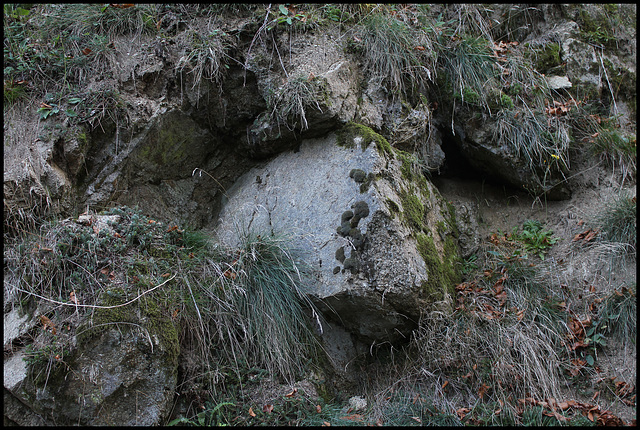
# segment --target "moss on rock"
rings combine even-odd
[[[548,73],[553,69],[561,65],[562,63],[560,56],[560,44],[553,42],[551,42],[541,46],[533,48],[534,66],[537,71],[544,74]]]
[[[461,281],[460,275],[455,271],[455,263],[457,260],[457,252],[454,240],[449,235],[444,242],[444,254],[440,256],[435,245],[432,237],[422,233],[418,233],[416,237],[417,243],[417,248],[427,267],[428,273],[428,280],[423,283],[422,288],[425,295],[435,300],[441,300],[446,293],[453,296],[455,290],[455,286]]]
[[[349,122],[338,132],[337,139],[337,145],[350,148],[355,147],[358,136],[361,139],[360,144],[363,151],[367,148],[370,143],[374,142],[378,151],[382,154],[387,154],[393,156],[392,148],[388,141],[384,137],[377,133],[367,126],[353,122]]]
[[[425,213],[425,209],[419,198],[416,196],[407,192],[401,193],[401,196],[404,216],[409,225],[419,232],[423,230],[424,228],[423,218]]]

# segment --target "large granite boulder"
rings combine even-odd
[[[254,168],[240,178],[227,193],[228,199],[221,212],[216,230],[217,237],[228,246],[236,246],[243,232],[251,231],[260,234],[286,234],[316,275],[310,283],[309,294],[328,319],[339,324],[364,342],[394,342],[407,339],[427,304],[451,293],[456,281],[453,266],[457,257],[455,213],[441,198],[436,189],[413,167],[410,155],[391,148],[386,140],[367,127],[350,123],[337,134],[333,133],[321,138],[304,140],[297,152],[283,153],[259,168]]]

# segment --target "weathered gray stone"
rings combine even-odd
[[[416,234],[435,234],[435,224],[443,219],[441,204],[433,188],[426,182],[417,184],[401,176],[399,159],[377,148],[375,144],[363,141],[364,150],[354,143],[351,148],[337,146],[334,133],[324,138],[303,141],[299,151],[281,154],[263,167],[253,169],[239,179],[228,192],[228,200],[221,211],[216,233],[220,240],[230,246],[237,246],[241,232],[252,231],[258,234],[289,234],[293,245],[316,273],[309,292],[327,318],[338,322],[366,342],[398,341],[408,336],[416,324],[424,305],[428,302],[424,287],[429,279],[429,269],[416,247]],[[390,212],[387,201],[402,202],[405,194],[413,194],[425,209],[423,231],[415,231],[402,214],[395,215]],[[350,175],[354,168],[371,173],[377,178],[366,192],[362,193],[358,184]],[[354,136],[353,142],[362,141],[362,137]],[[411,210],[400,205],[400,212]]]
[[[170,410],[177,383],[177,359],[179,351],[177,333],[170,322],[159,320],[160,316],[152,311],[140,314],[138,310],[132,311],[124,321],[119,321],[123,314],[118,312],[112,316],[117,321],[107,322],[108,310],[101,309],[96,312],[107,312],[101,316],[95,315],[101,322],[93,328],[87,320],[81,320],[77,333],[82,337],[72,336],[67,347],[55,357],[44,348],[53,345],[50,334],[39,330],[30,359],[36,362],[28,364],[25,348],[18,349],[4,360],[4,381],[5,395],[16,406],[9,412],[9,418],[17,423],[43,422],[60,425],[162,425]],[[30,413],[23,417],[19,412],[18,403],[27,405]],[[66,337],[71,335],[58,332],[58,336]],[[12,338],[20,333],[11,331]],[[40,348],[43,352],[35,354]]]
[[[549,88],[553,90],[564,89],[572,88],[572,84],[566,76],[548,76],[546,77]]]

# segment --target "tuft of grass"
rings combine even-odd
[[[569,332],[565,314],[554,294],[537,274],[536,268],[530,266],[526,260],[517,255],[505,244],[504,248],[499,248],[487,254],[488,266],[483,276],[457,286],[458,295],[455,311],[451,306],[447,312],[435,311],[424,315],[412,343],[420,359],[417,365],[429,372],[449,381],[451,388],[459,392],[470,391],[466,395],[476,396],[486,401],[504,401],[510,396],[514,399],[530,396],[537,398],[557,397],[565,379],[561,370],[568,362],[569,352],[563,340]],[[454,385],[455,375],[466,375],[461,386]],[[505,408],[516,409],[516,405],[506,402]]]
[[[636,289],[634,284],[631,288],[622,287],[620,291],[615,290],[604,298],[600,306],[597,319],[595,326],[596,330],[610,335],[619,341],[624,345],[631,344],[636,345],[636,339],[637,318],[636,305]]]
[[[590,149],[594,154],[599,155],[610,163],[615,168],[619,168],[622,174],[623,179],[635,177],[636,173],[637,143],[635,136],[628,135],[618,130],[613,129],[602,128],[592,142]]]
[[[432,43],[426,32],[413,30],[410,26],[388,13],[380,12],[368,14],[363,21],[364,29],[362,42],[364,50],[364,69],[370,70],[373,77],[388,84],[391,91],[399,95],[405,95],[409,92],[406,85],[410,84],[410,89],[421,89],[431,77],[431,72],[435,73],[434,62],[429,53],[433,51]]]
[[[563,175],[568,169],[569,163],[569,146],[571,141],[568,127],[562,122],[555,119],[549,119],[526,108],[524,109],[509,110],[503,109],[498,113],[493,135],[498,146],[505,146],[512,149],[518,158],[531,173],[531,177],[540,187],[544,192],[551,188],[548,181],[552,175],[557,174]]]
[[[489,87],[494,84],[496,76],[495,63],[489,40],[479,37],[471,37],[467,36],[462,38],[458,42],[451,44],[439,45],[440,54],[438,60],[440,75],[444,76],[444,82],[463,103],[477,104],[488,108],[487,96],[489,92]]]
[[[203,78],[220,84],[225,68],[225,52],[227,45],[224,41],[225,33],[218,29],[214,29],[204,32],[197,29],[190,29],[186,35],[187,41],[184,50],[176,64],[175,68],[177,73],[180,74],[186,70],[188,74],[192,74],[192,88],[199,87]]]
[[[69,29],[72,35],[79,36],[96,33],[112,38],[117,35],[137,35],[147,32],[156,31],[158,5],[133,5],[129,7],[116,7],[119,5],[99,4],[60,4],[58,5],[49,5],[45,12],[46,19],[45,23],[48,29],[62,31]]]
[[[306,294],[306,270],[287,246],[286,238],[245,232],[240,237],[240,246],[236,249],[216,248],[217,255],[212,255],[201,268],[188,274],[186,280],[189,296],[186,304],[190,309],[189,314],[198,316],[188,323],[195,329],[193,346],[202,360],[201,372],[212,386],[230,378],[239,378],[242,369],[261,368],[274,377],[279,377],[291,381],[302,372],[316,352],[317,342],[308,323],[307,311],[315,309]]]
[[[628,255],[635,255],[637,243],[637,221],[636,198],[632,196],[622,193],[611,201],[607,203],[595,218],[594,223],[597,229],[600,230],[600,244],[609,244],[611,249],[616,249]]]
[[[247,233],[242,239],[235,267],[236,278],[231,277],[224,287],[224,297],[235,312],[234,319],[236,333],[227,340],[238,342],[236,346],[241,348],[243,357],[249,362],[254,361],[276,375],[291,379],[297,375],[303,368],[315,343],[313,333],[307,324],[304,307],[314,307],[305,293],[303,269],[300,263],[296,261],[283,238]]]
[[[281,87],[267,98],[267,105],[270,110],[270,119],[279,125],[283,124],[292,130],[298,127],[303,130],[308,129],[307,113],[307,109],[312,108],[322,112],[320,102],[324,99],[323,87],[321,78],[311,78],[302,76],[298,76],[290,79]]]

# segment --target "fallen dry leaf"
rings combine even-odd
[[[363,420],[363,415],[359,414],[353,414],[352,415],[344,416],[339,419],[352,421],[357,421],[359,422]]]
[[[271,404],[267,404],[263,406],[263,412],[270,414],[273,410],[274,406]]]
[[[252,408],[250,406],[250,408],[248,412],[251,417],[256,417],[256,415]]]
[[[463,419],[470,411],[470,409],[468,408],[459,408],[461,409],[456,410],[456,414],[458,415],[460,419]]]
[[[52,332],[52,334],[56,335],[56,330],[55,326],[49,318],[43,315],[40,315],[39,318],[41,322],[43,325],[43,330],[45,330],[45,331],[49,328],[51,328]]]
[[[317,413],[321,413],[322,411],[322,409],[320,405],[316,405],[316,409]]]
[[[478,390],[478,394],[481,400],[486,392],[490,387],[483,383],[481,387]]]
[[[75,291],[72,291],[70,294],[70,301],[75,304],[78,304],[78,301],[75,294]]]
[[[285,395],[285,397],[289,397],[288,398],[293,396],[297,393],[298,389],[296,388],[294,388],[291,392]]]

